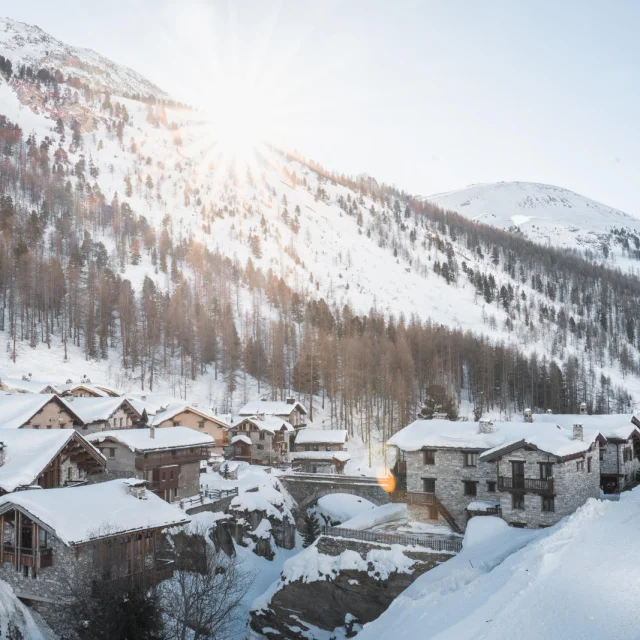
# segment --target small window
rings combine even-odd
[[[72,467],[68,467],[67,472],[67,479],[70,480],[72,479],[73,472]]]
[[[477,465],[477,453],[471,453],[467,452],[463,454],[464,456],[464,466],[467,467],[476,467]]]
[[[257,444],[256,446],[258,450],[264,450],[264,445],[262,444]]]
[[[109,448],[109,458],[114,459],[115,459],[116,455],[116,449],[114,448]]]
[[[424,460],[424,465],[434,465],[435,463],[435,451],[434,451],[427,450],[423,452]]]
[[[580,460],[576,462],[577,466],[577,468],[576,466],[578,472],[583,471],[584,471],[584,460]]]
[[[423,478],[423,491],[427,493],[435,493],[435,487],[436,479],[434,478]]]
[[[599,458],[601,462],[604,461],[604,452],[605,452],[604,448],[600,448],[599,453]]]
[[[509,526],[516,528],[526,528],[526,523],[516,522],[511,522],[510,521]]]
[[[170,480],[173,480],[174,478],[174,471],[172,468],[170,471]]]
[[[525,499],[524,494],[520,494],[514,493],[512,496],[512,509],[517,510],[525,510]]]
[[[475,497],[477,494],[477,483],[473,481],[463,481],[464,489],[464,496],[470,496]]]
[[[487,484],[487,491],[490,492],[496,492],[496,481],[488,481]]]
[[[261,441],[265,440],[265,435],[264,431],[261,431],[259,434],[259,438]]]
[[[205,425],[204,421],[199,421],[198,423],[198,427],[201,429],[203,429]]]
[[[542,496],[542,512],[555,512],[554,496]]]
[[[592,459],[590,456],[587,460],[587,469],[588,473],[591,473],[592,469]]]
[[[553,478],[553,463],[539,463],[540,471],[540,479],[548,479]]]

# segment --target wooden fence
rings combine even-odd
[[[378,543],[389,544],[398,544],[406,546],[419,546],[437,551],[450,552],[458,553],[462,548],[462,539],[437,535],[431,536],[423,535],[419,536],[410,534],[393,534],[380,531],[346,529],[348,528],[325,526],[325,535]]]

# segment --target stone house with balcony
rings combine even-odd
[[[174,427],[170,429],[159,429],[152,427],[141,429],[121,429],[96,433],[88,436],[87,440],[97,447],[106,459],[107,477],[134,477],[146,480],[148,489],[167,502],[173,502],[199,494],[201,461],[208,459],[215,442],[212,437],[205,433],[199,433],[186,427]]]
[[[606,443],[605,438],[595,430],[585,430],[580,424],[570,431],[554,423],[527,423],[453,422],[442,420],[418,420],[390,438],[389,443],[403,452],[406,463],[406,499],[410,509],[415,509],[419,518],[435,522],[443,520],[455,531],[463,531],[470,516],[484,514],[499,515],[514,527],[547,527],[574,511],[590,497],[599,497],[600,469],[599,448]]]
[[[102,397],[98,398],[88,397],[80,397],[76,398],[65,398],[66,402],[79,417],[81,424],[74,427],[83,433],[93,433],[101,431],[116,429],[130,429],[141,424],[142,416],[130,401],[122,397]]]
[[[182,403],[173,403],[158,410],[151,421],[151,425],[159,428],[179,426],[187,427],[197,432],[207,434],[215,440],[215,453],[222,453],[224,447],[228,447],[228,430],[230,425],[225,418],[207,409],[194,405]]]
[[[173,575],[171,563],[161,561],[156,548],[163,529],[184,524],[189,521],[180,510],[175,509],[145,489],[143,480],[120,480],[70,488],[22,491],[7,494],[0,498],[0,579],[10,584],[18,597],[33,603],[49,605],[64,602],[65,578],[82,566],[96,566],[107,561],[110,574],[117,578],[143,578],[147,584],[154,584]]]
[[[288,397],[285,401],[270,401],[265,398],[257,401],[253,401],[248,403],[241,408],[238,414],[241,417],[249,417],[257,415],[263,415],[274,416],[285,421],[296,429],[298,429],[306,426],[307,412],[306,407],[292,397]]]
[[[29,429],[0,429],[0,496],[10,492],[36,488],[46,489],[67,486],[71,486],[86,482],[91,478],[100,477],[106,466],[106,461],[95,448],[73,429],[54,429],[45,431]]]
[[[251,464],[276,464],[290,461],[291,442],[295,432],[292,425],[281,418],[271,415],[260,414],[253,416],[239,418],[230,429],[230,454],[233,460],[245,461]]]
[[[347,430],[302,428],[296,431],[294,445],[291,460],[293,464],[305,473],[313,473],[340,474],[344,473],[344,468],[350,457],[346,450],[346,443],[348,439]]]
[[[76,427],[82,424],[82,420],[71,405],[63,399],[53,394],[36,394],[26,393],[20,394],[4,395],[0,397],[0,428],[23,429],[67,429]]]

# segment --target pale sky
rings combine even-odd
[[[545,182],[562,186],[640,216],[640,128],[637,123],[640,97],[640,1],[549,0],[421,1],[403,0],[224,0],[1,0],[0,14],[38,25],[64,42],[88,47],[137,70],[177,98],[210,108],[221,120],[229,107],[246,115],[274,141],[296,149],[330,168],[353,175],[363,172],[415,194],[425,195],[460,188],[472,183],[517,180]]]

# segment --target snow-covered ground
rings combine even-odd
[[[349,494],[331,494],[320,498],[315,506],[312,510],[321,517],[320,521],[323,521],[322,515],[333,523],[343,523],[363,513],[365,513],[375,508],[374,504],[364,498]]]
[[[0,580],[0,638],[9,638],[14,639],[23,638],[26,640],[46,640],[33,618],[28,608],[18,600],[10,586],[6,583]]]
[[[537,640],[541,638],[562,638],[634,640],[640,636],[637,607],[640,600],[640,551],[637,540],[640,523],[640,488],[622,495],[619,502],[590,500],[574,514],[547,530],[525,530],[510,528],[498,518],[480,517],[470,520],[465,538],[463,551],[454,558],[423,575],[400,596],[382,616],[366,626],[358,638],[368,640],[390,637],[453,640],[507,640],[517,636],[523,640]]]

